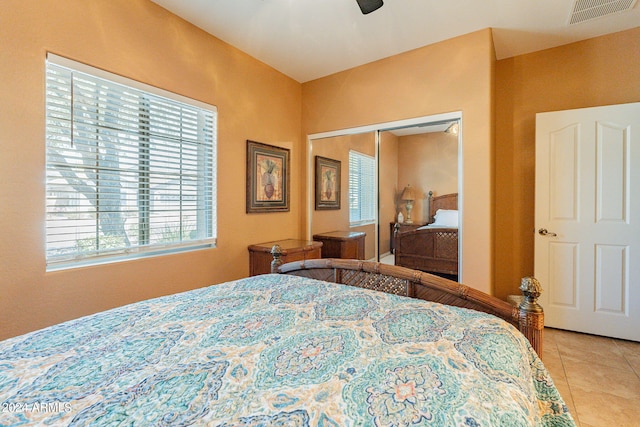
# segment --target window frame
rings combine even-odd
[[[51,117],[49,73],[50,65],[67,69],[72,72],[87,75],[92,79],[106,81],[109,93],[124,87],[140,92],[140,106],[145,102],[176,104],[198,117],[195,127],[197,136],[189,138],[181,136],[171,143],[181,153],[189,144],[195,155],[195,165],[188,168],[172,166],[170,170],[177,173],[181,183],[189,177],[188,172],[195,173],[196,178],[191,180],[191,187],[197,187],[196,195],[189,195],[180,183],[178,193],[179,197],[178,210],[172,208],[181,218],[187,208],[184,201],[189,196],[196,208],[187,209],[195,212],[197,217],[204,216],[204,220],[196,219],[195,238],[184,237],[181,224],[178,238],[168,242],[151,242],[147,231],[147,239],[132,246],[124,246],[111,250],[98,249],[85,256],[77,248],[74,254],[55,256],[50,247],[50,202],[47,200],[47,216],[45,220],[45,255],[47,271],[52,271],[194,250],[214,248],[217,244],[217,124],[218,114],[215,106],[65,58],[48,52],[45,64],[45,114],[46,198],[57,188],[50,182],[49,173],[55,170],[56,162],[50,159],[51,141],[57,136],[50,130],[55,126]],[[149,192],[149,177],[155,176],[150,172],[144,173],[145,163],[142,156],[137,159],[139,192]],[[137,135],[135,146],[143,151],[150,134],[144,132],[145,118],[142,114],[134,123],[138,123],[138,130],[130,133]],[[147,195],[145,201],[137,204],[136,217],[144,216],[142,211],[151,209],[155,195]],[[66,107],[70,114],[71,146],[77,137],[76,128],[74,123],[73,108]],[[98,235],[101,226],[99,216],[105,213],[96,208],[94,223]],[[122,146],[120,140],[126,132],[116,126],[114,132],[118,133],[116,147]],[[147,130],[150,120],[156,120],[161,124],[163,115],[158,112],[156,116],[147,116]],[[124,169],[117,169],[117,181],[120,186],[124,182],[120,176]],[[103,118],[95,122],[97,126],[104,126],[109,123]],[[139,239],[143,239],[144,226],[137,229]],[[179,115],[180,130],[186,119]],[[176,160],[175,156],[163,155],[163,159]],[[158,223],[166,227],[172,225],[170,221],[164,222]],[[169,142],[159,142],[160,146],[170,146]],[[154,221],[147,216],[147,226]],[[79,239],[75,238],[76,249]],[[101,190],[96,186],[96,194]],[[150,105],[147,112],[152,111]]]
[[[371,224],[375,224],[377,220],[377,200],[376,177],[376,159],[374,157],[350,148],[349,153],[349,169],[348,178],[349,186],[348,190],[349,212],[349,217],[350,227],[356,227]],[[370,181],[371,193],[369,196],[370,200],[367,210],[370,210],[371,218],[362,218],[362,208],[358,206],[359,218],[355,219],[352,216],[352,190],[353,192],[352,183],[354,179],[351,175],[354,173],[352,165],[352,156],[355,156],[359,165],[358,172],[358,178],[359,183],[363,180],[362,161],[370,162],[370,176],[367,177]],[[363,193],[363,189],[360,185],[357,192],[358,203],[362,205]]]

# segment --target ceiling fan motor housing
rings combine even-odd
[[[356,0],[363,14],[367,14],[372,12],[380,8],[383,4],[383,0]]]

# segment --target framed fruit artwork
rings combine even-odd
[[[327,158],[320,156],[315,156],[315,210],[340,210],[341,192],[340,183],[341,163],[340,161]]]
[[[290,153],[289,149],[269,145],[258,142],[247,140],[247,178],[246,201],[246,213],[252,213],[290,211],[289,193],[290,171],[289,172]]]

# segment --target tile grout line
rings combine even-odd
[[[573,395],[571,384],[569,381],[569,377],[566,370],[565,365],[564,359],[559,347],[560,345],[557,338],[555,340],[556,351],[557,350],[567,386],[569,390],[569,397],[571,400],[571,406],[574,411],[572,415],[577,426],[579,427],[581,424],[579,420],[578,411]]]
[[[614,344],[615,347],[620,353],[631,370],[635,373],[637,378],[640,380],[640,372],[636,371],[636,370],[627,357],[626,352],[623,348],[620,347],[616,339],[611,339],[611,340]]]
[[[559,375],[564,374],[565,378],[563,385],[567,385],[565,404],[573,406],[572,415],[577,427],[590,425],[611,425],[640,426],[637,421],[640,414],[638,406],[633,401],[638,395],[632,390],[637,390],[638,385],[637,381],[640,377],[640,364],[636,363],[640,348],[636,343],[612,338],[572,332],[568,331],[567,334],[555,334],[553,343],[547,341],[551,350],[556,349],[561,365],[557,366],[556,371]],[[625,372],[627,377],[625,381],[621,380],[617,384],[622,387],[609,390],[591,381],[585,390],[582,383],[588,378],[593,379],[588,369],[576,369],[575,363],[591,363],[598,364],[598,375],[620,375]],[[596,360],[600,354],[605,355],[611,355],[610,359]],[[612,424],[604,421],[613,418],[618,420],[618,424]],[[584,346],[591,356],[585,358],[582,352]],[[629,380],[631,389],[625,385]],[[630,389],[633,394],[626,395]],[[616,402],[620,402],[620,409]],[[576,407],[579,402],[581,407]],[[630,368],[633,374],[629,373]]]

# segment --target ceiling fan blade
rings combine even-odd
[[[367,14],[372,12],[378,9],[383,6],[383,0],[356,0],[363,14]]]

